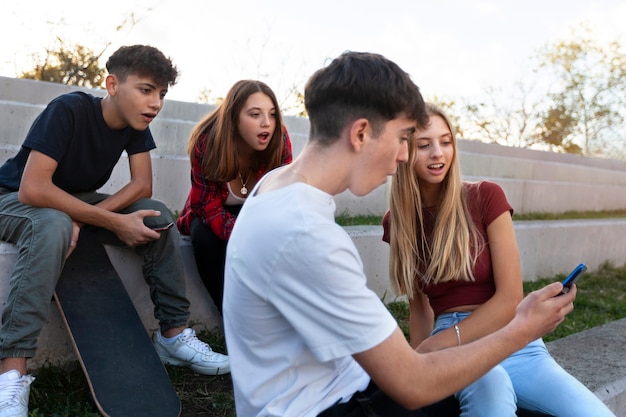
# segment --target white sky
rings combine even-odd
[[[626,47],[626,2],[622,0],[369,0],[262,0],[107,0],[98,2],[86,0],[43,1],[4,0],[0,18],[0,75],[12,77],[19,71],[33,68],[32,54],[54,46],[55,37],[99,50],[111,41],[103,60],[121,45],[139,43],[152,44],[170,56],[181,71],[181,76],[168,95],[169,100],[195,101],[203,89],[210,89],[212,97],[223,96],[235,81],[245,78],[261,79],[270,85],[281,99],[291,86],[301,87],[309,76],[329,59],[346,50],[370,51],[380,53],[395,61],[412,76],[426,97],[455,98],[477,96],[488,86],[510,86],[528,72],[528,59],[536,49],[551,41],[565,38],[575,26],[585,23],[599,39],[619,40]],[[138,22],[131,28],[119,33],[114,29],[132,14]]]

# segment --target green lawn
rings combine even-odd
[[[618,268],[605,264],[598,270],[584,273],[577,281],[578,292],[574,310],[556,330],[543,338],[547,342],[553,340],[622,318],[626,318],[626,266]],[[388,303],[389,309],[397,319],[404,333],[408,338],[408,304],[403,301]],[[556,280],[562,281],[566,275],[558,275],[551,278],[545,278],[530,282],[524,282],[524,290],[526,294]]]
[[[615,210],[613,211],[588,211],[582,212],[574,211],[570,211],[562,213],[537,213],[513,214],[513,221],[548,220],[560,220],[583,219],[595,219],[618,218],[626,217],[626,210]],[[336,222],[342,226],[367,225],[376,225],[380,226],[382,221],[382,216],[370,215],[360,215],[354,216],[347,213],[343,213],[335,217]]]

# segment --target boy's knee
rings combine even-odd
[[[173,216],[171,212],[167,206],[162,202],[158,200],[150,199],[143,199],[137,202],[138,209],[148,209],[160,211],[161,215],[158,217],[162,220],[158,223],[167,223],[173,221]]]
[[[33,219],[33,233],[50,233],[59,236],[60,234],[64,236],[71,237],[72,231],[72,220],[69,215],[61,211],[53,209],[40,209],[42,210],[37,217]]]
[[[25,224],[21,227],[20,236],[17,241],[21,241],[28,246],[29,250],[34,250],[52,256],[57,256],[54,254],[61,254],[69,248],[73,230],[71,217],[65,213],[54,209],[43,208],[39,210],[33,215],[29,216],[29,222]]]

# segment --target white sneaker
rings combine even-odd
[[[35,378],[30,375],[23,376],[16,370],[10,370],[0,376],[0,417],[28,417],[28,405],[30,389],[30,385]]]
[[[186,328],[173,343],[166,343],[163,338],[159,328],[154,336],[154,342],[155,348],[162,361],[167,364],[181,366],[189,366],[194,371],[201,374],[210,375],[220,375],[230,373],[229,356],[214,352],[208,344],[198,339],[194,330],[190,328]]]

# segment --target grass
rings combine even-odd
[[[39,369],[36,375],[36,379],[31,388],[29,407],[29,417],[101,417],[91,397],[86,379],[79,364],[76,362],[62,368],[51,364]],[[167,365],[167,370],[173,385],[181,399],[182,409],[181,417],[235,417],[234,398],[230,375],[214,376],[207,376],[198,374],[187,368],[176,367]],[[198,333],[198,337],[208,342],[216,351],[225,352],[225,339],[222,334],[203,331]],[[154,399],[158,401],[158,395]]]
[[[545,336],[544,340],[548,342],[597,326],[626,317],[626,265],[620,268],[614,267],[607,263],[601,266],[597,271],[587,272],[578,279],[577,284],[578,291],[574,311],[568,315],[563,323],[553,332]],[[406,337],[408,338],[408,325],[409,311],[408,304],[403,301],[396,301],[388,304],[388,308],[397,320]],[[561,281],[567,276],[563,275],[547,278],[543,278],[530,282],[524,282],[524,293],[526,294],[557,280]]]
[[[618,218],[626,217],[626,210],[614,210],[612,211],[586,211],[582,212],[576,211],[569,211],[561,213],[550,213],[540,212],[536,213],[514,214],[512,219],[516,221],[545,220],[560,220],[583,219],[595,219]],[[358,215],[354,216],[349,214],[347,211],[338,215],[335,219],[338,224],[342,226],[369,225],[375,225],[380,226],[382,223],[382,216],[372,215]]]
[[[614,267],[606,263],[597,270],[585,273],[578,281],[578,293],[574,310],[556,330],[543,339],[548,342],[603,324],[626,317],[626,265],[622,267]],[[91,401],[86,381],[79,367],[76,363],[73,369],[62,369],[51,365],[38,370],[37,378],[31,389],[30,417],[101,417],[96,408]],[[235,417],[234,400],[230,375],[213,377],[196,374],[188,369],[167,366],[168,371],[183,405],[182,417]],[[402,300],[388,303],[388,308],[398,321],[401,328],[408,337],[408,304]],[[199,337],[208,342],[218,351],[225,351],[223,335],[204,332],[199,332]],[[556,276],[524,283],[525,294],[551,282],[564,279],[565,275]]]
[[[584,219],[595,219],[618,218],[626,217],[626,210],[613,210],[611,211],[585,211],[581,212],[577,211],[569,211],[561,213],[547,213],[543,212],[537,213],[514,214],[513,219],[522,221],[527,220],[561,220]]]
[[[576,285],[578,290],[574,310],[556,330],[543,339],[547,341],[553,340],[616,320],[626,317],[626,265],[620,268],[605,263],[598,270],[586,273],[579,278]],[[538,280],[524,283],[525,292],[529,292],[539,288],[548,283],[552,282],[556,279],[563,280],[566,275],[560,275],[554,278]]]
[[[344,213],[336,216],[335,220],[339,225],[344,226],[370,225],[382,226],[382,216],[370,215],[358,215],[354,216]]]

